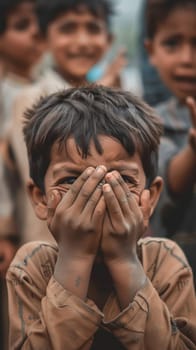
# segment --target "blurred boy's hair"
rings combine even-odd
[[[180,8],[190,7],[194,9],[196,12],[196,0],[147,0],[146,15],[147,37],[147,38],[152,39],[156,33],[159,27],[173,10]]]
[[[6,30],[7,26],[7,22],[8,16],[14,12],[18,5],[21,5],[22,3],[29,2],[35,3],[36,0],[0,0],[0,35],[4,33]]]
[[[98,136],[102,135],[114,138],[120,142],[130,155],[134,155],[135,151],[139,153],[147,179],[147,186],[152,182],[157,174],[158,147],[162,130],[161,122],[153,110],[143,102],[128,92],[110,89],[105,87],[97,86],[89,86],[91,87],[75,88],[69,89],[58,92],[43,98],[31,109],[25,112],[26,121],[24,128],[24,134],[28,152],[30,170],[30,174],[36,185],[44,192],[44,177],[50,162],[51,150],[54,143],[59,144],[60,149],[65,146],[68,138],[73,136],[79,152],[83,158],[89,156],[89,151],[90,141],[94,142],[95,147],[98,153],[102,155],[103,150],[99,141]]]
[[[48,26],[59,16],[69,11],[80,12],[83,8],[86,9],[96,16],[105,19],[106,24],[109,31],[110,25],[110,19],[114,12],[113,4],[111,0],[37,0],[37,13],[40,29],[43,35],[47,35]]]

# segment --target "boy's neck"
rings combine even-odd
[[[56,67],[54,68],[59,75],[71,86],[74,87],[81,87],[79,86],[87,84],[87,82],[84,76],[84,78],[78,78],[77,80],[77,78],[70,75],[69,75],[58,68]]]
[[[3,63],[3,65],[4,68],[3,71],[4,74],[12,74],[21,78],[25,80],[31,81],[32,79],[32,69],[28,67],[29,68],[25,68],[24,66],[15,65],[11,63],[7,62]]]
[[[69,75],[58,68],[54,67],[56,68],[54,68],[57,73],[72,87],[76,87],[76,88],[81,86],[89,84],[85,77],[76,79],[78,78]],[[114,88],[121,88],[121,82],[120,77],[118,77],[115,82],[112,86]],[[103,85],[105,85],[104,83]]]

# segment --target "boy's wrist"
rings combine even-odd
[[[69,255],[62,254],[62,250],[58,256],[55,267],[54,272],[54,277],[65,289],[70,291],[70,292],[84,300],[86,298],[91,274],[92,268],[94,261],[94,257],[76,257]]]
[[[133,300],[137,292],[143,287],[146,282],[146,275],[140,262],[137,256],[133,257],[128,260],[116,259],[107,263],[107,266],[114,284],[119,301],[122,309],[128,306]]]
[[[131,255],[128,257],[120,257],[113,259],[106,259],[104,260],[107,267],[111,272],[115,273],[116,270],[130,268],[136,267],[139,263],[140,266],[140,262],[136,253],[132,255]]]

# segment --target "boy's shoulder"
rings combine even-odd
[[[175,97],[172,97],[167,100],[155,106],[155,109],[157,113],[160,117],[163,123],[164,127],[164,128],[176,131],[187,131],[190,127],[191,126],[190,122],[189,111],[186,105],[182,105]]]
[[[21,281],[26,277],[24,276],[29,276],[31,280],[33,280],[38,286],[47,285],[49,280],[53,274],[54,268],[56,261],[58,252],[58,248],[56,243],[51,241],[52,242],[38,241],[34,241],[25,244],[19,248],[12,262],[11,263],[7,273],[7,280],[16,280]]]
[[[15,110],[14,115],[14,119],[18,119],[23,120],[23,113],[26,109],[31,107],[35,103],[38,101],[40,97],[43,97],[55,92],[64,88],[65,89],[69,88],[70,86],[59,74],[52,69],[47,69],[40,78],[40,79],[30,86],[25,89],[22,89],[20,93],[17,97],[14,104]]]
[[[177,109],[177,101],[175,97],[172,97],[167,100],[158,104],[155,106],[155,110],[156,110],[158,114],[161,118],[163,120],[164,124],[170,123],[174,116],[175,117]]]
[[[171,256],[175,260],[176,259],[180,262],[181,262],[182,266],[187,267],[188,263],[186,258],[182,250],[178,244],[173,240],[167,239],[169,238],[155,237],[146,237],[139,240],[138,243],[139,250],[142,251],[143,256],[145,254],[149,255],[152,259],[157,260],[157,258],[163,258],[167,256]]]
[[[168,283],[168,281],[171,281],[176,278],[175,276],[183,275],[180,277],[184,278],[185,275],[191,277],[192,273],[191,269],[185,255],[180,247],[176,242],[169,239],[156,237],[147,237],[139,240],[138,244],[139,252],[140,259],[143,266],[145,272],[148,277],[152,282],[157,290],[158,290]]]

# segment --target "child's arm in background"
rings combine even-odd
[[[94,83],[110,87],[120,87],[121,80],[120,82],[121,73],[122,69],[127,65],[126,53],[126,49],[120,49],[112,60],[111,62],[107,62],[103,61],[100,62],[94,66],[90,70],[87,74],[86,78],[89,83]]]
[[[176,195],[180,195],[184,193],[193,186],[196,180],[196,103],[193,98],[188,97],[187,100],[187,105],[189,108],[193,126],[189,132],[189,142],[185,148],[172,158],[169,164],[167,175],[168,186],[172,192]]]
[[[102,78],[96,82],[98,83],[96,84],[100,84],[104,86],[113,87],[120,87],[120,78],[122,69],[127,65],[126,50],[124,49],[120,49],[116,56],[112,61],[107,67]]]

